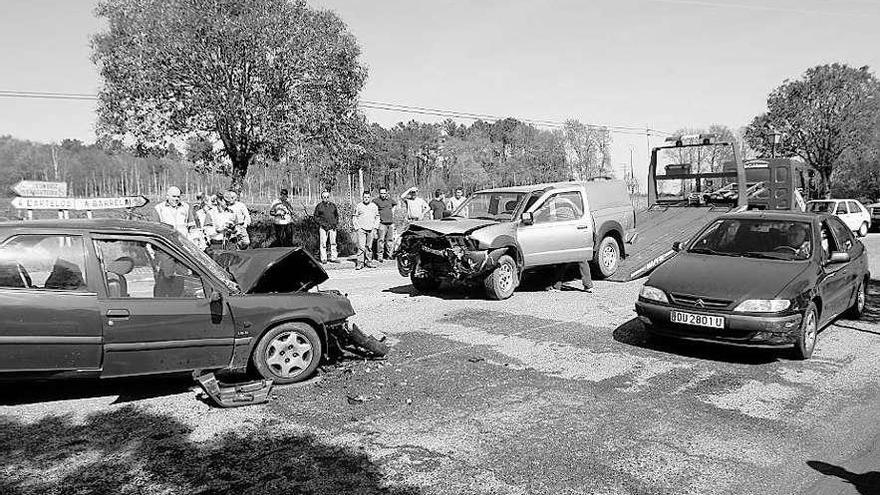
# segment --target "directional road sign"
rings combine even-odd
[[[16,197],[11,200],[12,206],[17,209],[28,210],[90,210],[132,208],[143,206],[147,204],[148,199],[142,196],[128,196],[126,197],[100,198],[74,198],[52,197]]]
[[[63,197],[67,196],[68,190],[68,186],[66,182],[57,182],[35,181],[23,180],[15,184],[12,188],[15,193],[20,196],[35,197]]]

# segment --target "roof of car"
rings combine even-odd
[[[174,229],[162,223],[137,220],[113,219],[48,219],[43,220],[9,221],[0,222],[0,229],[46,229],[100,231],[111,231],[131,233],[136,232],[158,235],[173,235]]]
[[[826,214],[810,212],[790,211],[756,210],[749,210],[749,211],[730,213],[723,215],[728,218],[751,219],[764,219],[774,221],[811,221],[818,218],[830,217]]]
[[[527,193],[540,190],[568,187],[580,184],[591,183],[599,183],[620,181],[616,179],[609,179],[607,180],[577,181],[571,181],[553,182],[525,185],[490,188],[477,191],[478,192],[510,192]]]

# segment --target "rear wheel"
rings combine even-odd
[[[606,236],[601,241],[597,249],[594,254],[594,262],[602,279],[612,276],[617,271],[620,261],[620,247],[618,242],[613,236]]]
[[[484,280],[485,288],[488,296],[493,299],[502,300],[510,297],[519,283],[517,267],[513,259],[509,255],[504,255],[499,258],[497,267]]]
[[[307,379],[314,373],[320,362],[322,354],[322,343],[316,331],[310,325],[300,322],[291,322],[282,324],[269,330],[260,340],[254,350],[252,357],[252,365],[262,377],[273,380],[276,384],[285,384],[298,382]]]
[[[854,319],[859,319],[864,313],[867,297],[867,284],[864,280],[859,283],[856,294],[855,300],[853,304],[849,309],[847,313],[847,316]]]
[[[860,237],[864,237],[868,234],[869,228],[867,222],[863,222],[859,228],[857,232],[858,236]]]
[[[814,303],[811,302],[805,311],[794,348],[794,358],[801,360],[807,359],[812,355],[818,335],[818,314]]]

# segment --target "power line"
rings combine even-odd
[[[368,100],[362,100],[359,105],[367,109],[461,119],[502,121],[506,118],[494,115],[441,109]],[[0,90],[0,97],[13,98],[47,99],[62,100],[95,101],[99,98],[96,94],[78,93],[44,92],[12,90]],[[627,126],[592,124],[585,124],[586,127],[593,129],[606,129],[610,132],[619,134],[640,135],[671,135],[670,133],[649,128],[643,128]],[[559,129],[565,126],[565,122],[527,118],[515,118],[520,121],[532,125]]]

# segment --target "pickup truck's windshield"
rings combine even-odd
[[[805,260],[810,258],[813,247],[812,242],[813,236],[812,227],[808,222],[758,219],[724,219],[715,222],[700,234],[696,241],[689,247],[688,252],[721,256],[749,257],[786,260]]]
[[[519,192],[481,192],[474,194],[467,199],[458,209],[453,212],[453,216],[463,217],[471,219],[508,220],[512,219],[520,204],[525,196],[525,193]]]

